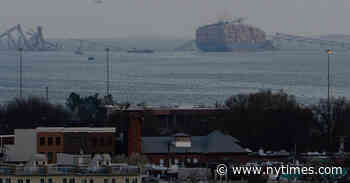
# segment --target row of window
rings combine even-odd
[[[75,183],[75,179],[74,178],[66,179],[68,178],[63,178],[62,181],[62,183]],[[125,178],[125,183],[138,183],[138,182],[137,178],[135,178],[130,181],[129,178]],[[19,179],[18,178],[17,183],[31,183],[31,180],[29,179]],[[11,183],[11,179],[10,178],[2,179],[0,177],[0,183]],[[112,178],[113,179],[104,179],[104,183],[116,183],[116,179]],[[94,183],[94,179],[90,179],[88,182],[88,179],[83,179],[82,178],[81,183]],[[54,183],[53,179],[52,178],[48,178],[47,181],[47,183]],[[46,183],[45,180],[46,179],[40,179],[40,183]]]
[[[2,180],[4,179],[0,179],[0,183],[11,183],[11,179],[9,178],[5,178],[7,179]],[[30,183],[30,179],[29,182],[25,182],[28,183]]]
[[[52,137],[47,137],[47,145],[49,145],[49,146],[54,144],[53,140],[54,141],[55,138],[55,145],[61,145],[61,137],[54,137],[56,138]],[[40,146],[46,145],[46,138],[44,137],[40,137],[39,139],[40,143],[39,141]]]
[[[39,141],[40,146],[42,146],[46,145],[50,146],[54,144],[54,138],[55,140],[55,145],[61,145],[61,137],[41,137],[40,136]],[[104,137],[96,138],[98,137],[94,137],[92,138],[91,139],[92,143],[94,146],[101,145],[112,145],[113,141],[113,137]],[[73,137],[70,139],[70,143],[73,144],[81,144],[82,139],[80,137],[76,138],[77,137]]]
[[[113,137],[101,137],[97,138],[99,137],[94,137],[91,139],[92,141],[93,146],[102,145],[102,146],[105,145],[112,145],[113,141]]]
[[[185,163],[184,161],[177,159],[171,159],[171,162],[175,164],[178,164]],[[198,159],[196,158],[190,159],[192,158],[187,158],[187,163],[198,163]],[[160,166],[163,166],[165,162],[164,163],[164,159],[160,159],[160,163],[159,161]]]
[[[24,179],[26,180],[22,179],[18,179],[17,182],[18,183],[31,183],[31,180],[29,179]],[[9,178],[4,179],[4,180],[0,178],[0,183],[11,183],[11,179]]]

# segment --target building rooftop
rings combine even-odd
[[[35,131],[40,132],[67,132],[65,133],[74,132],[86,132],[91,133],[104,132],[110,132],[114,133],[116,129],[117,128],[111,127],[39,127],[35,129],[37,130]]]
[[[35,175],[39,176],[41,175],[50,176],[54,176],[63,175],[67,176],[74,175],[81,175],[86,176],[90,175],[109,176],[136,175],[140,175],[140,169],[134,166],[123,166],[115,165],[101,167],[95,168],[97,167],[83,167],[68,165],[49,165],[34,167],[23,166],[5,165],[0,165],[0,175],[6,175],[29,176]]]
[[[132,106],[125,110],[128,111],[136,111],[153,110],[219,110],[222,108],[217,108],[214,106],[196,105],[176,105],[162,106],[147,105],[143,106]],[[109,109],[116,110],[121,110],[118,106],[108,105],[104,106]]]
[[[235,138],[231,136],[223,134],[219,131],[214,131],[206,136],[191,136],[191,147],[176,147],[171,143],[175,140],[173,136],[169,137],[170,136],[164,137],[142,137],[142,152],[148,154],[167,153],[171,152],[172,153],[248,153],[245,149],[238,144],[239,141]]]

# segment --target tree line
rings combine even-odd
[[[143,134],[168,135],[177,132],[183,132],[196,135],[196,134],[209,132],[213,130],[218,130],[231,135],[239,139],[241,143],[248,147],[276,150],[284,149],[290,151],[296,146],[299,151],[320,151],[324,150],[337,151],[340,143],[340,138],[350,136],[349,126],[347,122],[350,121],[350,101],[343,97],[331,98],[330,113],[328,112],[329,106],[327,100],[321,99],[316,104],[306,105],[297,102],[294,96],[288,94],[283,91],[276,92],[268,91],[261,91],[253,93],[233,95],[224,102],[215,104],[216,108],[221,110],[211,116],[205,115],[195,115],[191,119],[194,125],[165,130],[161,126],[158,119],[145,112],[145,122],[143,128]],[[113,113],[107,117],[105,105],[111,105],[118,106],[121,111],[130,107],[130,103],[119,103],[113,100],[112,95],[102,97],[97,94],[89,96],[81,96],[76,93],[71,93],[67,98],[65,104],[54,104],[41,97],[15,98],[7,103],[0,106],[0,126],[2,130],[10,130],[18,128],[32,128],[38,126],[50,125],[52,123],[65,125],[68,122],[106,123],[113,124],[123,120],[127,120],[127,115],[120,116],[120,114]],[[207,126],[196,126],[197,122],[206,122]]]

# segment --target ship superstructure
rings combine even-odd
[[[203,26],[197,29],[196,34],[196,44],[199,49],[203,51],[215,51],[219,52],[242,51],[256,51],[269,49],[273,49],[272,42],[266,39],[266,33],[259,28],[249,25],[242,23],[243,19],[242,18],[232,21],[221,21],[217,23],[209,25]]]

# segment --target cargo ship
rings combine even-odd
[[[220,21],[217,23],[203,26],[199,27],[196,31],[196,45],[201,51],[208,52],[222,52],[245,51],[255,51],[274,50],[275,48],[270,40],[267,40],[265,32],[259,28],[248,25],[242,23],[243,19],[239,18],[240,19],[229,21]]]

